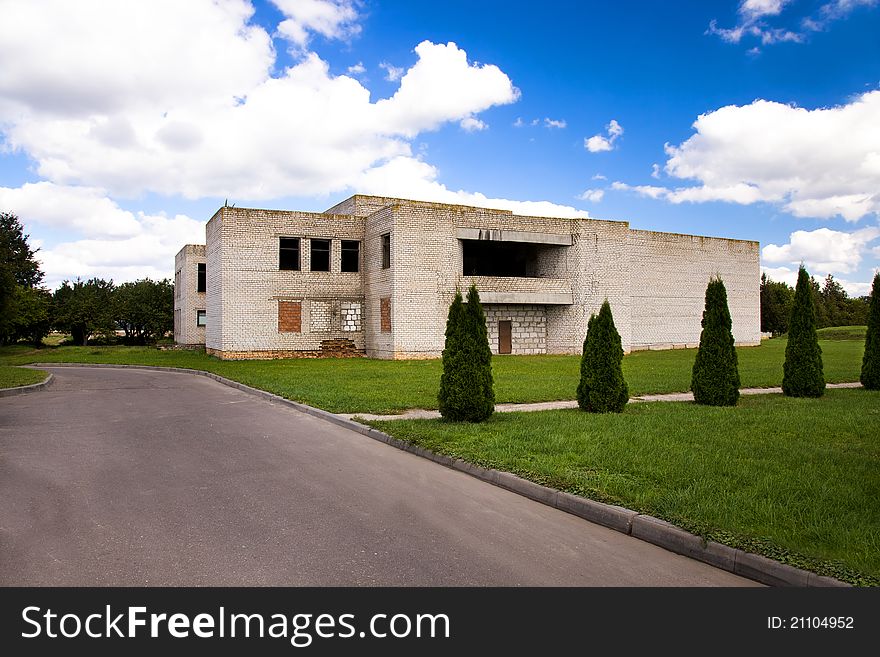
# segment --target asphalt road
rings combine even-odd
[[[313,585],[744,586],[753,582],[548,507],[324,421],[194,375],[129,369],[51,368],[57,379],[49,389],[0,401],[0,585]]]

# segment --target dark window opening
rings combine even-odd
[[[300,238],[280,238],[279,257],[279,270],[300,271]]]
[[[463,274],[470,276],[527,277],[535,275],[538,255],[538,245],[530,243],[474,240],[462,240],[463,250]]]
[[[359,259],[360,241],[341,240],[341,272],[359,272]]]
[[[311,266],[310,270],[314,272],[330,272],[330,255],[331,241],[328,239],[310,239],[311,257]]]
[[[206,263],[197,263],[197,292],[202,293],[206,292]]]
[[[381,235],[382,269],[386,269],[390,268],[391,255],[390,232],[385,234]]]
[[[197,310],[196,312],[197,316],[197,320],[196,325],[200,327],[204,327],[207,323],[206,318],[206,310]]]

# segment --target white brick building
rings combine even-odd
[[[443,348],[446,316],[455,290],[477,285],[486,314],[493,353],[580,353],[589,316],[608,298],[625,350],[695,346],[699,341],[706,283],[713,274],[725,281],[737,344],[759,344],[759,243],[630,229],[627,222],[518,216],[508,211],[357,195],[321,213],[222,207],[206,226],[206,246],[186,245],[175,257],[175,340],[182,344],[205,344],[208,352],[223,358],[267,358],[360,353],[379,358],[438,358]]]

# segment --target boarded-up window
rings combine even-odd
[[[301,333],[301,301],[278,301],[278,332]]]
[[[310,332],[326,332],[331,330],[333,314],[333,302],[312,300],[309,307],[310,315]]]
[[[389,296],[384,298],[380,298],[380,328],[381,332],[391,332],[391,300]]]

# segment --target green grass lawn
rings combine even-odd
[[[0,389],[29,385],[42,382],[46,378],[47,373],[43,371],[6,366],[0,364]]]
[[[35,349],[19,345],[0,348],[0,364],[12,365],[39,362],[76,362],[157,365],[207,370],[237,381],[333,412],[395,413],[410,408],[436,409],[441,365],[440,360],[392,361],[365,359],[296,359],[269,361],[222,361],[194,351],[160,351],[151,347],[62,347]],[[494,357],[492,362],[497,403],[574,399],[579,377],[580,356],[539,355]],[[688,391],[695,349],[635,352],[624,357],[623,368],[631,396],[654,393]],[[763,342],[761,346],[738,348],[742,387],[767,387],[781,385],[786,340],[780,338]],[[821,340],[827,382],[858,381],[864,347],[863,340]]]
[[[583,496],[660,517],[710,539],[859,584],[880,584],[880,391],[828,390],[821,399],[795,399],[777,395],[745,396],[735,408],[704,407],[689,403],[658,403],[630,404],[623,414],[592,415],[575,410],[497,414],[482,424],[452,423],[439,420],[370,422],[389,434],[435,451],[489,467],[513,472],[528,479]]]

